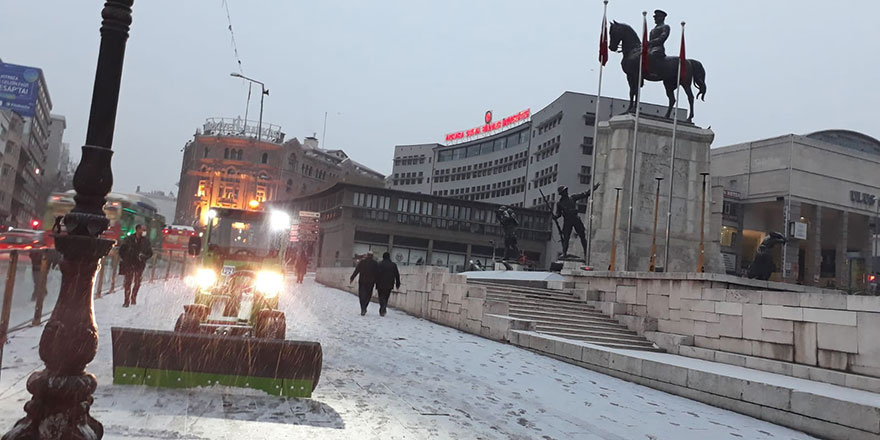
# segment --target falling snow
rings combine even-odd
[[[183,305],[191,300],[191,292],[177,282],[144,286],[137,306],[123,310],[121,294],[112,294],[94,302],[102,337],[98,355],[88,369],[100,379],[91,414],[105,425],[106,439],[266,439],[289,438],[328,439],[613,439],[809,439],[805,434],[589,371],[514,347],[480,338],[393,310],[382,319],[375,303],[366,317],[360,317],[357,297],[338,290],[324,287],[307,278],[305,285],[292,285],[280,303],[288,322],[288,339],[317,340],[323,345],[324,369],[312,399],[286,399],[251,390],[220,387],[179,390],[112,385],[110,326],[170,329]],[[5,351],[0,383],[0,429],[7,430],[23,413],[22,407],[30,396],[25,389],[26,376],[40,367],[36,350],[41,330],[34,328],[14,333]]]

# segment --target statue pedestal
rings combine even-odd
[[[494,270],[499,271],[511,270],[514,271],[521,271],[525,270],[525,266],[514,262],[508,262],[496,261],[494,266]]]
[[[657,182],[654,177],[662,177],[658,214],[655,264],[668,272],[693,272],[697,270],[699,248],[703,178],[700,173],[709,171],[709,147],[714,138],[713,131],[690,125],[678,124],[676,139],[675,172],[672,195],[670,252],[668,265],[663,261],[669,194],[669,175],[673,125],[671,121],[640,117],[635,175],[636,186],[633,204],[633,223],[630,255],[626,255],[626,243],[630,209],[630,183],[632,176],[632,156],[635,115],[619,115],[599,124],[599,134],[596,147],[596,179],[601,185],[594,195],[594,219],[591,263],[594,268],[606,270],[610,263],[612,228],[617,227],[616,270],[648,271],[650,266],[651,246]],[[720,253],[720,222],[716,224],[713,207],[711,179],[706,177],[705,259],[704,266],[706,272],[719,272],[723,270]],[[613,225],[616,187],[621,187],[617,225]],[[721,199],[715,201],[720,211]]]

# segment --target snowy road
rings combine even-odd
[[[100,379],[92,414],[105,425],[107,439],[265,439],[288,438],[325,439],[676,439],[811,439],[802,433],[643,387],[412,317],[393,310],[384,318],[379,317],[375,303],[366,317],[360,317],[356,296],[319,285],[309,278],[303,286],[294,286],[282,301],[288,320],[288,339],[320,340],[324,351],[324,371],[312,400],[274,398],[256,391],[221,388],[177,390],[111,385],[110,325],[168,329],[191,296],[176,283],[146,289],[135,308],[122,309],[119,293],[96,300],[96,311],[102,335],[98,356],[88,369]],[[40,329],[31,329],[14,334],[6,350],[0,384],[0,432],[6,431],[23,412],[21,407],[29,397],[23,386],[28,373],[39,367],[36,350]]]

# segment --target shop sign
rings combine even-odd
[[[476,136],[493,132],[501,129],[510,126],[529,120],[530,116],[530,109],[526,109],[514,115],[505,118],[499,121],[492,122],[492,111],[487,111],[484,117],[485,125],[470,129],[447,134],[445,138],[447,142],[452,142],[470,138]]]
[[[741,193],[738,191],[731,190],[725,189],[723,194],[724,198],[727,198],[739,200],[742,198]]]
[[[877,196],[871,194],[865,193],[858,191],[850,190],[850,201],[859,204],[863,204],[872,207],[876,205],[877,201]]]
[[[803,222],[791,222],[790,225],[789,236],[799,240],[807,240],[807,224]]]

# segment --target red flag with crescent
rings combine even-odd
[[[681,39],[679,60],[680,68],[680,78],[682,82],[686,76],[687,63],[685,51],[685,45],[684,28],[682,28],[682,32]]]
[[[648,48],[648,37],[647,22],[646,17],[643,16],[643,28],[642,45],[641,56],[642,72],[646,75],[649,71]]]
[[[599,61],[601,66],[605,66],[609,58],[608,47],[608,31],[607,20],[605,15],[603,15],[602,28],[600,36],[599,51]]]

